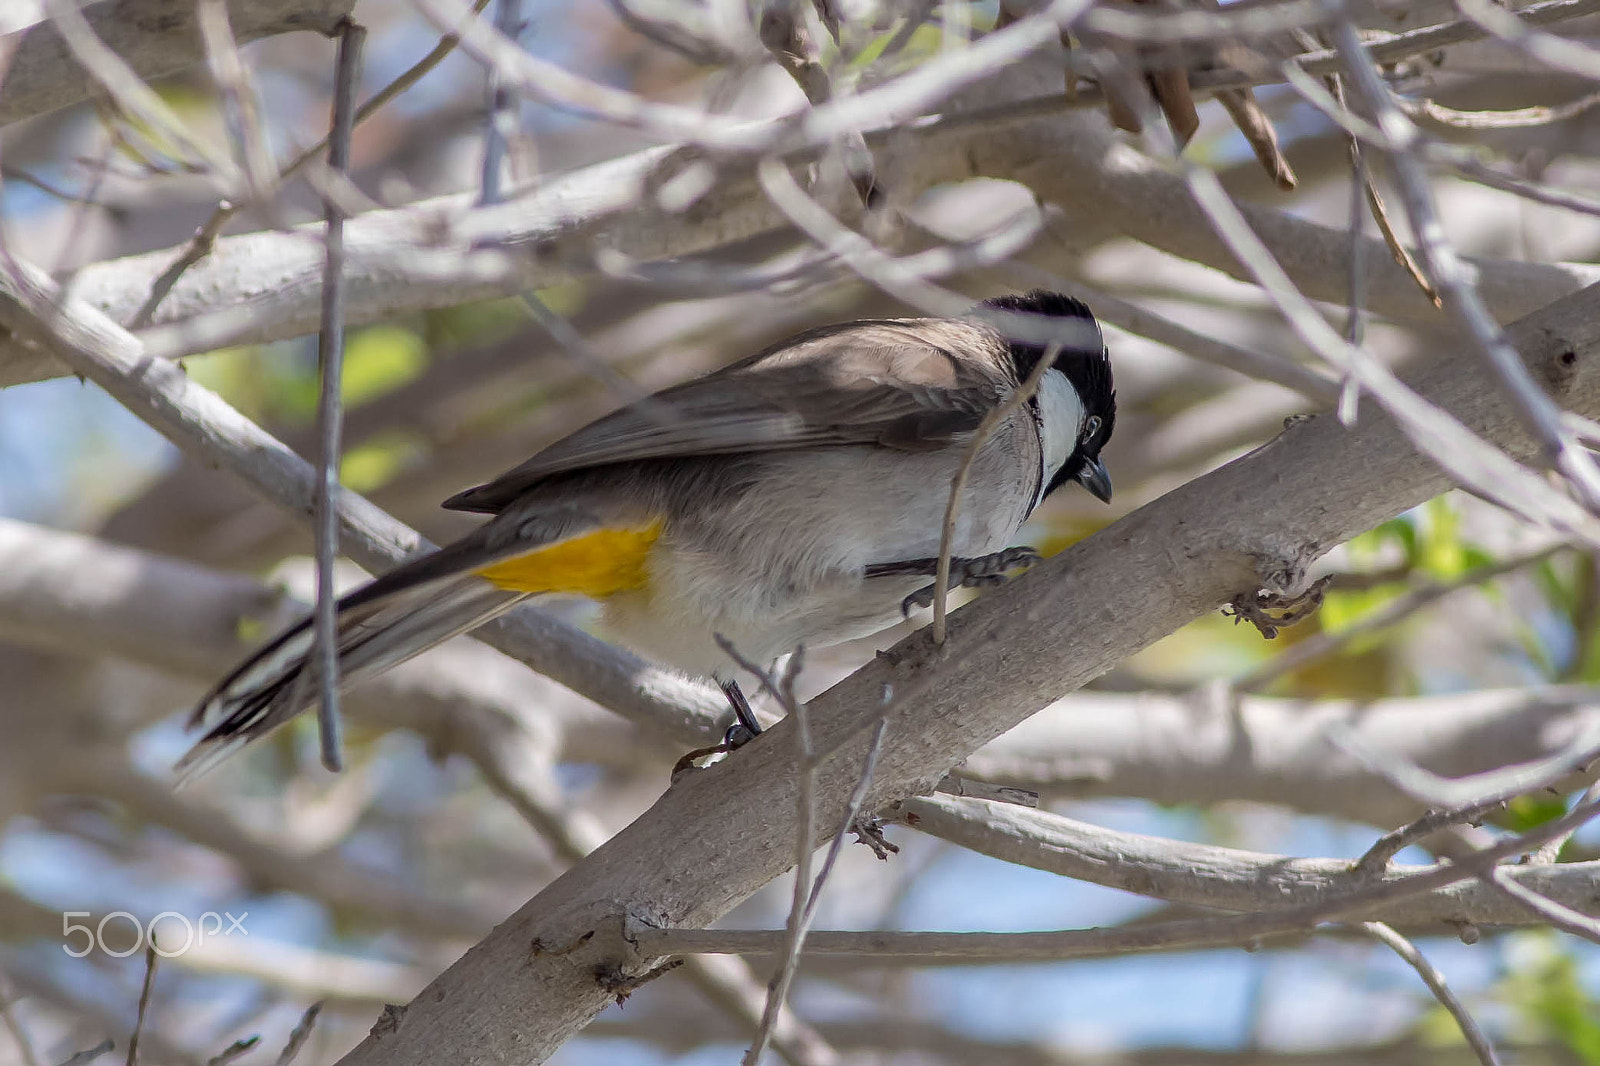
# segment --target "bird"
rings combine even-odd
[[[1116,403],[1109,354],[1096,318],[1081,300],[1038,289],[986,300],[963,317],[859,320],[813,328],[694,380],[649,395],[583,427],[498,477],[443,501],[444,508],[491,516],[469,534],[359,586],[338,600],[336,620],[341,686],[357,683],[541,594],[577,594],[600,602],[598,635],[689,674],[717,678],[739,710],[731,649],[748,663],[772,662],[801,646],[824,646],[875,633],[932,601],[946,507],[958,469],[970,459],[952,537],[951,585],[989,586],[1040,558],[1032,547],[1011,545],[1024,521],[1051,492],[1072,481],[1109,504],[1113,487],[1100,455],[1114,428]],[[194,772],[287,722],[319,699],[310,618],[281,631],[227,674],[194,708],[189,727],[205,731],[177,768]],[[1007,404],[1026,382],[1035,386],[1026,402]],[[1002,329],[1005,320],[1042,328]]]

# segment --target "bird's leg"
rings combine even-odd
[[[693,750],[680,758],[671,770],[671,777],[674,781],[683,773],[700,765],[700,761],[716,755],[729,753],[747,744],[763,731],[737,681],[717,679],[736,719],[724,733],[722,742],[714,746]]]
[[[737,720],[725,731],[723,742],[728,751],[736,750],[761,733],[762,729],[741,689],[736,680],[719,680],[718,682]]]
[[[1036,549],[1022,545],[979,557],[953,557],[950,561],[951,587],[986,587],[1000,584],[1010,570],[1030,567],[1042,558]],[[889,576],[937,576],[937,556],[866,566],[864,573],[867,578]],[[930,585],[905,597],[901,605],[902,613],[908,617],[913,609],[929,607],[933,602],[935,586]]]

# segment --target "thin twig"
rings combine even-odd
[[[1347,142],[1351,171],[1349,215],[1348,278],[1348,305],[1345,333],[1346,340],[1354,347],[1361,347],[1365,338],[1367,287],[1365,252],[1366,191],[1370,180],[1365,155],[1359,140],[1351,136]],[[1339,418],[1347,425],[1353,424],[1356,414],[1355,406],[1360,394],[1353,376],[1347,376],[1339,406]]]
[[[517,295],[518,303],[527,314],[555,340],[564,354],[627,402],[649,410],[663,424],[675,424],[683,418],[670,405],[654,399],[651,393],[619,371],[599,355],[570,322],[552,309],[533,291],[525,291]]]
[[[503,81],[497,66],[487,68],[487,113],[485,123],[484,154],[481,178],[479,205],[497,204],[502,198],[502,179],[508,149],[517,127],[517,99]],[[508,39],[514,42],[520,37],[523,27],[521,0],[498,0],[495,21],[495,28]]]
[[[1592,942],[1600,943],[1600,921],[1546,897],[1511,878],[1504,866],[1493,866],[1480,877],[1483,881],[1502,893],[1516,900],[1552,926]],[[1563,834],[1568,837],[1580,827],[1574,826]]]
[[[117,152],[126,145],[119,126],[106,126],[106,140],[95,159],[90,164],[90,170],[84,193],[73,206],[60,254],[53,273],[59,276],[66,273],[67,259],[81,248],[82,240],[102,186]],[[62,292],[70,293],[78,273],[74,270],[62,280]]]
[[[233,189],[240,175],[231,160],[190,134],[187,126],[161,97],[135,73],[128,63],[99,37],[85,15],[70,0],[46,0],[46,13],[75,59],[102,87],[119,109],[143,128],[135,131],[145,136],[158,135],[163,142],[159,151],[178,160],[188,169],[208,175],[225,189]]]
[[[126,1059],[126,1066],[137,1066],[140,1039],[147,1019],[157,964],[157,954],[153,940],[146,946],[145,957],[145,967],[134,1027],[130,1035]]]
[[[786,928],[786,944],[779,971],[771,981],[756,1035],[741,1061],[743,1066],[755,1066],[770,1041],[796,972],[807,929],[807,904],[811,891],[816,815],[815,795],[817,759],[805,705],[795,697],[794,687],[803,661],[803,648],[796,648],[785,667],[782,678],[776,679],[758,665],[743,657],[732,643],[719,634],[715,637],[718,645],[744,668],[754,673],[782,704],[794,723],[797,753],[796,780],[797,825],[795,874],[790,913]]]
[[[24,170],[5,165],[0,167],[0,178],[18,181],[37,189],[56,199],[68,204],[87,203],[114,211],[118,210],[113,205],[89,198],[85,195],[71,193],[48,182]]]
[[[1393,753],[1378,750],[1343,722],[1330,721],[1323,730],[1325,737],[1415,801],[1440,809],[1468,807],[1498,799],[1501,803],[1554,784],[1576,773],[1583,773],[1591,763],[1600,758],[1600,725],[1586,724],[1553,754],[1520,763],[1454,778],[1439,776]]]
[[[1484,1066],[1500,1066],[1493,1046],[1461,1001],[1449,987],[1443,975],[1417,948],[1413,943],[1383,922],[1365,922],[1360,926],[1372,937],[1387,946],[1414,968],[1432,993],[1458,1024],[1464,1038]]]
[[[1495,796],[1460,807],[1429,811],[1406,825],[1382,835],[1354,864],[1355,871],[1368,874],[1381,874],[1392,858],[1406,847],[1452,826],[1475,823],[1485,815],[1504,806],[1507,801],[1503,797]]]
[[[985,415],[967,445],[952,481],[944,513],[935,577],[931,636],[935,645],[943,645],[946,638],[946,617],[953,544],[961,497],[973,464],[981,448],[1001,423],[1018,410],[1034,396],[1045,373],[1051,369],[1060,350],[1059,344],[1047,348],[1026,379],[999,405]]]
[[[887,717],[881,714],[883,708],[880,704],[880,715],[863,762],[862,770],[841,818],[840,823],[813,884],[806,906],[804,919],[807,930],[813,922],[822,890],[831,873],[847,834],[857,825],[881,750],[888,723]],[[886,690],[883,703],[887,705],[892,693]],[[880,853],[879,858],[888,857]]]
[[[250,1051],[260,1044],[261,1038],[259,1034],[254,1034],[235,1041],[216,1055],[207,1060],[205,1066],[226,1066]]]
[[[1223,106],[1251,147],[1258,160],[1278,189],[1286,192],[1295,190],[1298,183],[1295,173],[1280,148],[1275,128],[1262,110],[1251,89],[1220,90],[1216,95],[1217,101]]]
[[[286,1044],[275,1061],[274,1066],[287,1066],[295,1058],[309,1038],[315,1023],[324,1006],[323,1002],[319,1001],[310,1005],[303,1014],[299,1022],[292,1031]]]
[[[226,0],[202,0],[197,7],[196,22],[205,46],[208,66],[214,83],[222,95],[222,110],[236,146],[235,151],[242,169],[244,190],[251,204],[268,206],[276,190],[276,169],[259,113],[259,98],[239,51],[230,24]]]
[[[1401,97],[1396,103],[1412,117],[1423,117],[1452,128],[1476,131],[1534,127],[1565,121],[1579,115],[1600,103],[1600,92],[1590,92],[1566,104],[1507,110],[1463,111],[1441,105],[1431,99],[1409,100]]]
[[[339,709],[339,639],[337,597],[334,581],[334,564],[338,551],[338,520],[336,507],[343,421],[342,384],[345,303],[343,209],[331,198],[324,200],[327,220],[322,316],[318,350],[320,376],[317,424],[319,443],[317,486],[313,515],[316,561],[317,597],[315,608],[313,660],[319,663],[320,698],[318,704],[318,721],[322,763],[330,772],[342,767]],[[328,165],[336,174],[348,173],[351,137],[366,29],[348,20],[343,26],[339,42]]]
[[[638,34],[700,66],[717,67],[739,65],[743,57],[736,51],[726,46],[701,27],[692,28],[684,24],[686,19],[704,16],[697,7],[671,6],[672,17],[657,17],[637,10],[626,0],[606,0],[620,22]]]
[[[61,1062],[58,1066],[82,1066],[115,1050],[115,1042],[109,1037],[96,1046],[75,1053]]]
[[[812,107],[825,105],[834,97],[834,88],[828,73],[820,59],[820,50],[801,18],[797,4],[779,0],[767,4],[761,12],[758,29],[761,42],[771,56],[799,87]],[[875,169],[871,153],[860,130],[853,130],[842,135],[835,143],[842,165],[863,205],[868,205],[874,189]],[[829,28],[836,40],[838,25],[835,21]]]
[[[1550,864],[1559,861],[1560,852],[1570,840],[1573,834],[1567,833],[1547,841],[1528,858],[1529,864]],[[1600,780],[1590,784],[1577,801],[1579,805],[1591,803],[1600,798]]]
[[[1536,202],[1593,216],[1600,216],[1600,200],[1561,190],[1544,183],[1518,178],[1486,164],[1469,150],[1462,152],[1433,151],[1429,153],[1430,158],[1439,158],[1462,178]]]
[[[679,972],[715,1007],[726,1013],[737,1026],[752,1037],[759,1028],[768,993],[767,984],[758,978],[748,962],[731,956],[691,955],[683,959],[684,964]],[[838,1066],[842,1057],[815,1028],[798,1018],[792,1009],[785,1009],[780,1015],[771,1039],[772,1048],[791,1066]]]
[[[1306,100],[1346,130],[1352,154],[1359,152],[1364,133],[1377,134],[1376,128],[1348,108],[1342,77],[1336,74],[1327,75],[1324,80],[1328,88],[1325,95],[1317,86],[1316,82],[1292,63],[1284,63],[1280,69],[1286,83]],[[1362,165],[1363,186],[1368,207],[1395,262],[1411,276],[1423,293],[1436,308],[1442,306],[1437,292],[1399,236],[1370,168]],[[1381,136],[1368,137],[1382,145]]]

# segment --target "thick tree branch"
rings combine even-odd
[[[1170,493],[952,616],[948,646],[935,653],[921,631],[812,702],[810,717],[817,751],[829,753],[817,768],[818,823],[827,826],[839,817],[862,760],[873,709],[891,691],[888,737],[867,803],[879,807],[925,790],[957,761],[1045,704],[1175,629],[1259,584],[1294,589],[1311,560],[1351,536],[1418,504],[1448,486],[1434,464],[1415,452],[1388,417],[1369,404],[1350,430],[1329,415],[1310,418],[1255,452]],[[704,926],[785,869],[793,854],[771,842],[791,839],[795,822],[792,740],[784,723],[710,770],[682,777],[652,809],[530,902],[430,985],[392,1029],[368,1039],[343,1060],[349,1066],[419,1066],[447,1056],[468,1063],[541,1061],[609,1001],[592,974],[612,949],[595,932],[603,898],[675,927]],[[1517,322],[1508,332],[1538,379],[1563,405],[1586,415],[1600,408],[1600,290],[1590,289]],[[1513,454],[1527,455],[1532,444],[1483,378],[1443,352],[1416,384],[1422,394]]]
[[[83,12],[97,36],[124,59],[143,79],[162,76],[201,62],[205,57],[193,0],[102,0],[84,6]],[[57,27],[47,20],[8,36],[5,49],[14,41],[17,47],[0,83],[0,126],[78,102],[95,92],[97,82],[75,62]],[[239,44],[282,33],[308,30],[330,36],[354,6],[354,0],[233,0],[228,4],[230,25]]]
[[[988,801],[929,795],[908,801],[901,815],[907,824],[986,855],[1068,877],[1173,902],[1243,913],[1279,909],[1329,900],[1376,879],[1400,881],[1424,867],[1395,865],[1370,876],[1348,860],[1274,855],[1114,831],[1042,811]],[[1449,923],[1516,926],[1542,924],[1541,918],[1480,880],[1467,879],[1441,889],[1379,904],[1359,917],[1417,929],[1435,925],[1437,934],[1450,934]],[[1590,913],[1600,910],[1593,891],[1600,863],[1508,867],[1515,882],[1556,901]]]
[[[1592,726],[1600,712],[1600,698],[1586,685],[1522,690],[1494,690],[1419,698],[1367,701],[1242,698],[1235,705],[1224,699],[1080,692],[1040,712],[965,760],[963,772],[981,779],[1037,791],[1046,797],[1138,796],[1164,804],[1252,801],[1389,828],[1421,816],[1426,808],[1328,738],[1328,730],[1336,723],[1375,749],[1445,776],[1456,777],[1550,757]],[[1581,777],[1561,786],[1582,787]]]

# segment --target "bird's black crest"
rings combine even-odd
[[[1063,346],[1053,363],[1071,382],[1084,405],[1086,416],[1097,416],[1100,420],[1097,430],[1080,442],[1068,461],[1051,481],[1047,492],[1078,475],[1087,459],[1096,458],[1113,431],[1115,418],[1115,393],[1110,361],[1098,324],[1088,306],[1074,297],[1045,290],[1035,290],[1025,294],[1008,295],[984,301],[983,307],[1055,318],[1083,320],[1093,327],[1086,344],[1081,335]],[[1019,379],[1026,379],[1044,356],[1046,346],[1013,339],[1008,341]]]
[[[1054,364],[1068,377],[1085,403],[1087,413],[1100,415],[1109,437],[1109,422],[1114,412],[1114,390],[1109,359],[1097,322],[1087,305],[1073,297],[1044,290],[1035,290],[1026,294],[1007,295],[984,301],[983,306],[1009,312],[1081,320],[1091,327],[1092,343],[1064,345]],[[1011,339],[1010,344],[1019,379],[1026,379],[1044,355],[1046,346]]]

